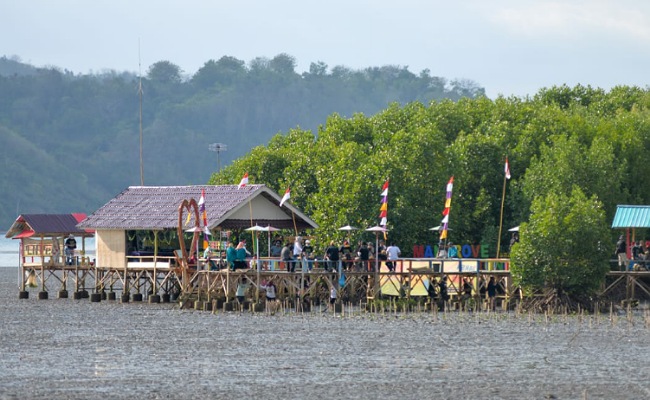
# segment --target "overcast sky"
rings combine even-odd
[[[323,61],[331,68],[340,64],[353,69],[387,65],[407,66],[414,74],[428,68],[431,75],[454,79],[472,79],[485,88],[489,97],[534,94],[543,86],[584,84],[608,89],[617,85],[636,85],[645,88],[650,80],[650,0],[557,0],[448,0],[329,0],[325,1],[293,0],[149,0],[0,0],[0,55],[20,57],[22,61],[38,66],[55,66],[78,73],[100,72],[107,69],[137,72],[139,56],[143,74],[154,62],[166,60],[178,65],[187,74],[194,74],[206,61],[228,55],[247,62],[256,57],[271,57],[284,52],[296,58],[298,72],[307,71],[311,62]]]

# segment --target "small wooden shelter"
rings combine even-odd
[[[612,224],[612,229],[625,229],[626,234],[625,234],[627,246],[627,258],[631,256],[630,252],[631,242],[637,240],[636,235],[636,229],[645,229],[650,228],[650,206],[640,205],[618,205]]]
[[[229,230],[242,230],[255,225],[298,230],[318,228],[317,224],[287,201],[280,207],[281,196],[264,185],[254,184],[240,188],[236,185],[228,185],[158,186],[134,186],[128,188],[89,216],[77,226],[81,229],[92,229],[96,231],[97,266],[109,268],[126,268],[128,264],[137,262],[140,267],[147,262],[156,262],[158,267],[168,266],[164,259],[158,261],[159,256],[172,261],[179,242],[176,233],[179,217],[179,206],[186,200],[194,199],[198,202],[202,194],[205,193],[205,209],[207,216],[208,228],[214,238],[218,240],[222,237],[222,232]],[[189,214],[187,228],[195,226],[195,214]]]
[[[66,284],[68,272],[74,274],[74,280],[78,285],[79,279],[78,270],[86,268],[92,263],[87,255],[85,242],[86,238],[94,236],[92,230],[77,228],[77,224],[87,216],[81,213],[73,214],[20,214],[7,232],[5,237],[20,240],[19,252],[20,286],[19,298],[29,298],[26,289],[26,275],[33,279],[32,283],[36,286],[36,281],[40,281],[41,287],[39,298],[47,298],[46,283],[49,277],[54,275],[55,271],[66,271],[56,278],[62,283],[62,290],[61,295],[67,297]],[[64,241],[70,234],[77,238],[81,238],[81,246],[76,249],[73,254],[64,256]]]
[[[63,244],[66,237],[72,235],[82,239],[81,246],[78,250],[81,256],[85,256],[85,239],[94,235],[93,231],[78,228],[77,224],[86,218],[86,214],[80,213],[72,214],[23,214],[19,215],[7,232],[5,238],[20,239],[21,265],[29,265],[39,267],[43,265],[54,265],[63,264]]]

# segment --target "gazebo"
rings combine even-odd
[[[625,234],[627,246],[627,257],[630,258],[630,240],[636,240],[636,229],[650,228],[650,206],[636,205],[618,205],[612,224],[612,229],[625,229]]]
[[[46,281],[53,271],[83,267],[88,267],[91,263],[86,254],[85,239],[94,235],[93,230],[77,228],[77,224],[86,218],[86,214],[78,213],[72,214],[20,214],[6,233],[5,237],[20,240],[19,252],[20,256],[19,262],[20,278],[20,298],[29,298],[26,289],[26,271],[31,276],[36,274],[40,276],[41,288],[39,298],[47,298]],[[72,266],[66,266],[66,261],[63,255],[64,239],[70,235],[81,239],[81,249],[77,248],[73,257],[75,261],[71,262]],[[62,285],[61,297],[67,297],[65,274],[61,279]]]

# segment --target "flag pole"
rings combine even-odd
[[[251,229],[254,225],[253,224],[253,217],[251,200],[249,198],[249,205],[250,219],[250,223]],[[254,236],[253,233],[251,236],[252,240],[253,254],[257,253],[256,252],[256,248],[255,250],[256,244],[255,245],[256,239],[256,232]]]
[[[496,258],[499,258],[500,254],[500,248],[502,229],[503,215],[505,196],[506,192],[506,188],[507,174],[504,174],[503,186],[502,195],[502,199],[500,213],[500,221],[497,247]],[[507,162],[507,157],[506,159],[506,164]]]

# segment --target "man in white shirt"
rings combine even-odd
[[[389,270],[389,271],[394,272],[396,265],[395,261],[398,259],[401,254],[401,250],[397,246],[392,243],[391,244],[386,250],[387,254],[387,260],[388,260],[386,264]]]
[[[295,267],[297,262],[301,262],[301,258],[303,249],[302,242],[302,237],[298,236],[296,236],[295,241],[293,245],[293,259],[292,263],[291,272],[295,272]]]

